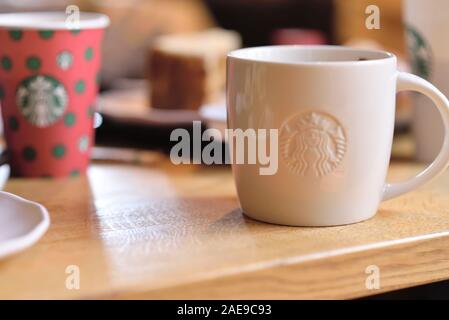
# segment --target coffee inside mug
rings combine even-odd
[[[391,53],[380,51],[375,51],[359,49],[353,49],[345,47],[325,46],[269,46],[267,47],[259,47],[242,49],[231,52],[228,56],[239,59],[262,62],[294,64],[329,63],[341,63],[348,62],[352,63],[358,61],[363,62],[368,61],[388,59],[394,57]]]

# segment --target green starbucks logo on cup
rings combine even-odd
[[[18,107],[28,122],[41,128],[50,126],[60,119],[64,115],[68,102],[68,94],[62,83],[52,77],[44,75],[38,75],[27,78],[21,82],[16,93],[16,102]]]
[[[407,42],[408,50],[410,57],[412,69],[413,73],[426,79],[429,79],[431,72],[432,56],[432,52],[430,46],[426,40],[418,30],[411,25],[407,25],[406,28]]]

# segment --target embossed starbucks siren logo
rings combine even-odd
[[[406,25],[406,35],[408,50],[410,57],[412,69],[412,72],[428,80],[432,71],[432,51],[430,46],[426,40],[423,36],[417,29],[410,25]]]
[[[297,174],[302,175],[312,174],[319,177],[331,173],[339,164],[343,159],[346,149],[346,136],[343,128],[337,120],[328,114],[321,112],[310,112],[296,115],[287,120],[282,126],[280,132],[280,145],[281,157],[291,171]]]
[[[53,124],[62,117],[66,109],[68,102],[68,97],[67,92],[62,83],[52,77],[44,75],[37,75],[25,79],[19,86],[16,93],[16,101],[17,105],[24,116],[29,122],[38,127],[47,127]]]

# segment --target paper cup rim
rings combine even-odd
[[[73,30],[96,29],[105,28],[111,23],[108,16],[100,13],[88,12],[79,12],[80,18],[79,22],[75,23],[68,19],[69,15],[64,12],[58,11],[52,12],[31,12],[9,13],[0,13],[0,28],[19,29],[55,30]]]

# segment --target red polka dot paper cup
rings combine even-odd
[[[93,121],[95,100],[98,89],[99,74],[101,59],[101,46],[104,30],[109,23],[108,17],[101,14],[81,12],[78,21],[69,20],[64,13],[41,13],[22,13],[0,14],[0,100],[5,134],[12,171],[15,176],[32,177],[57,177],[76,176],[85,173],[89,163],[90,151],[94,141]]]

